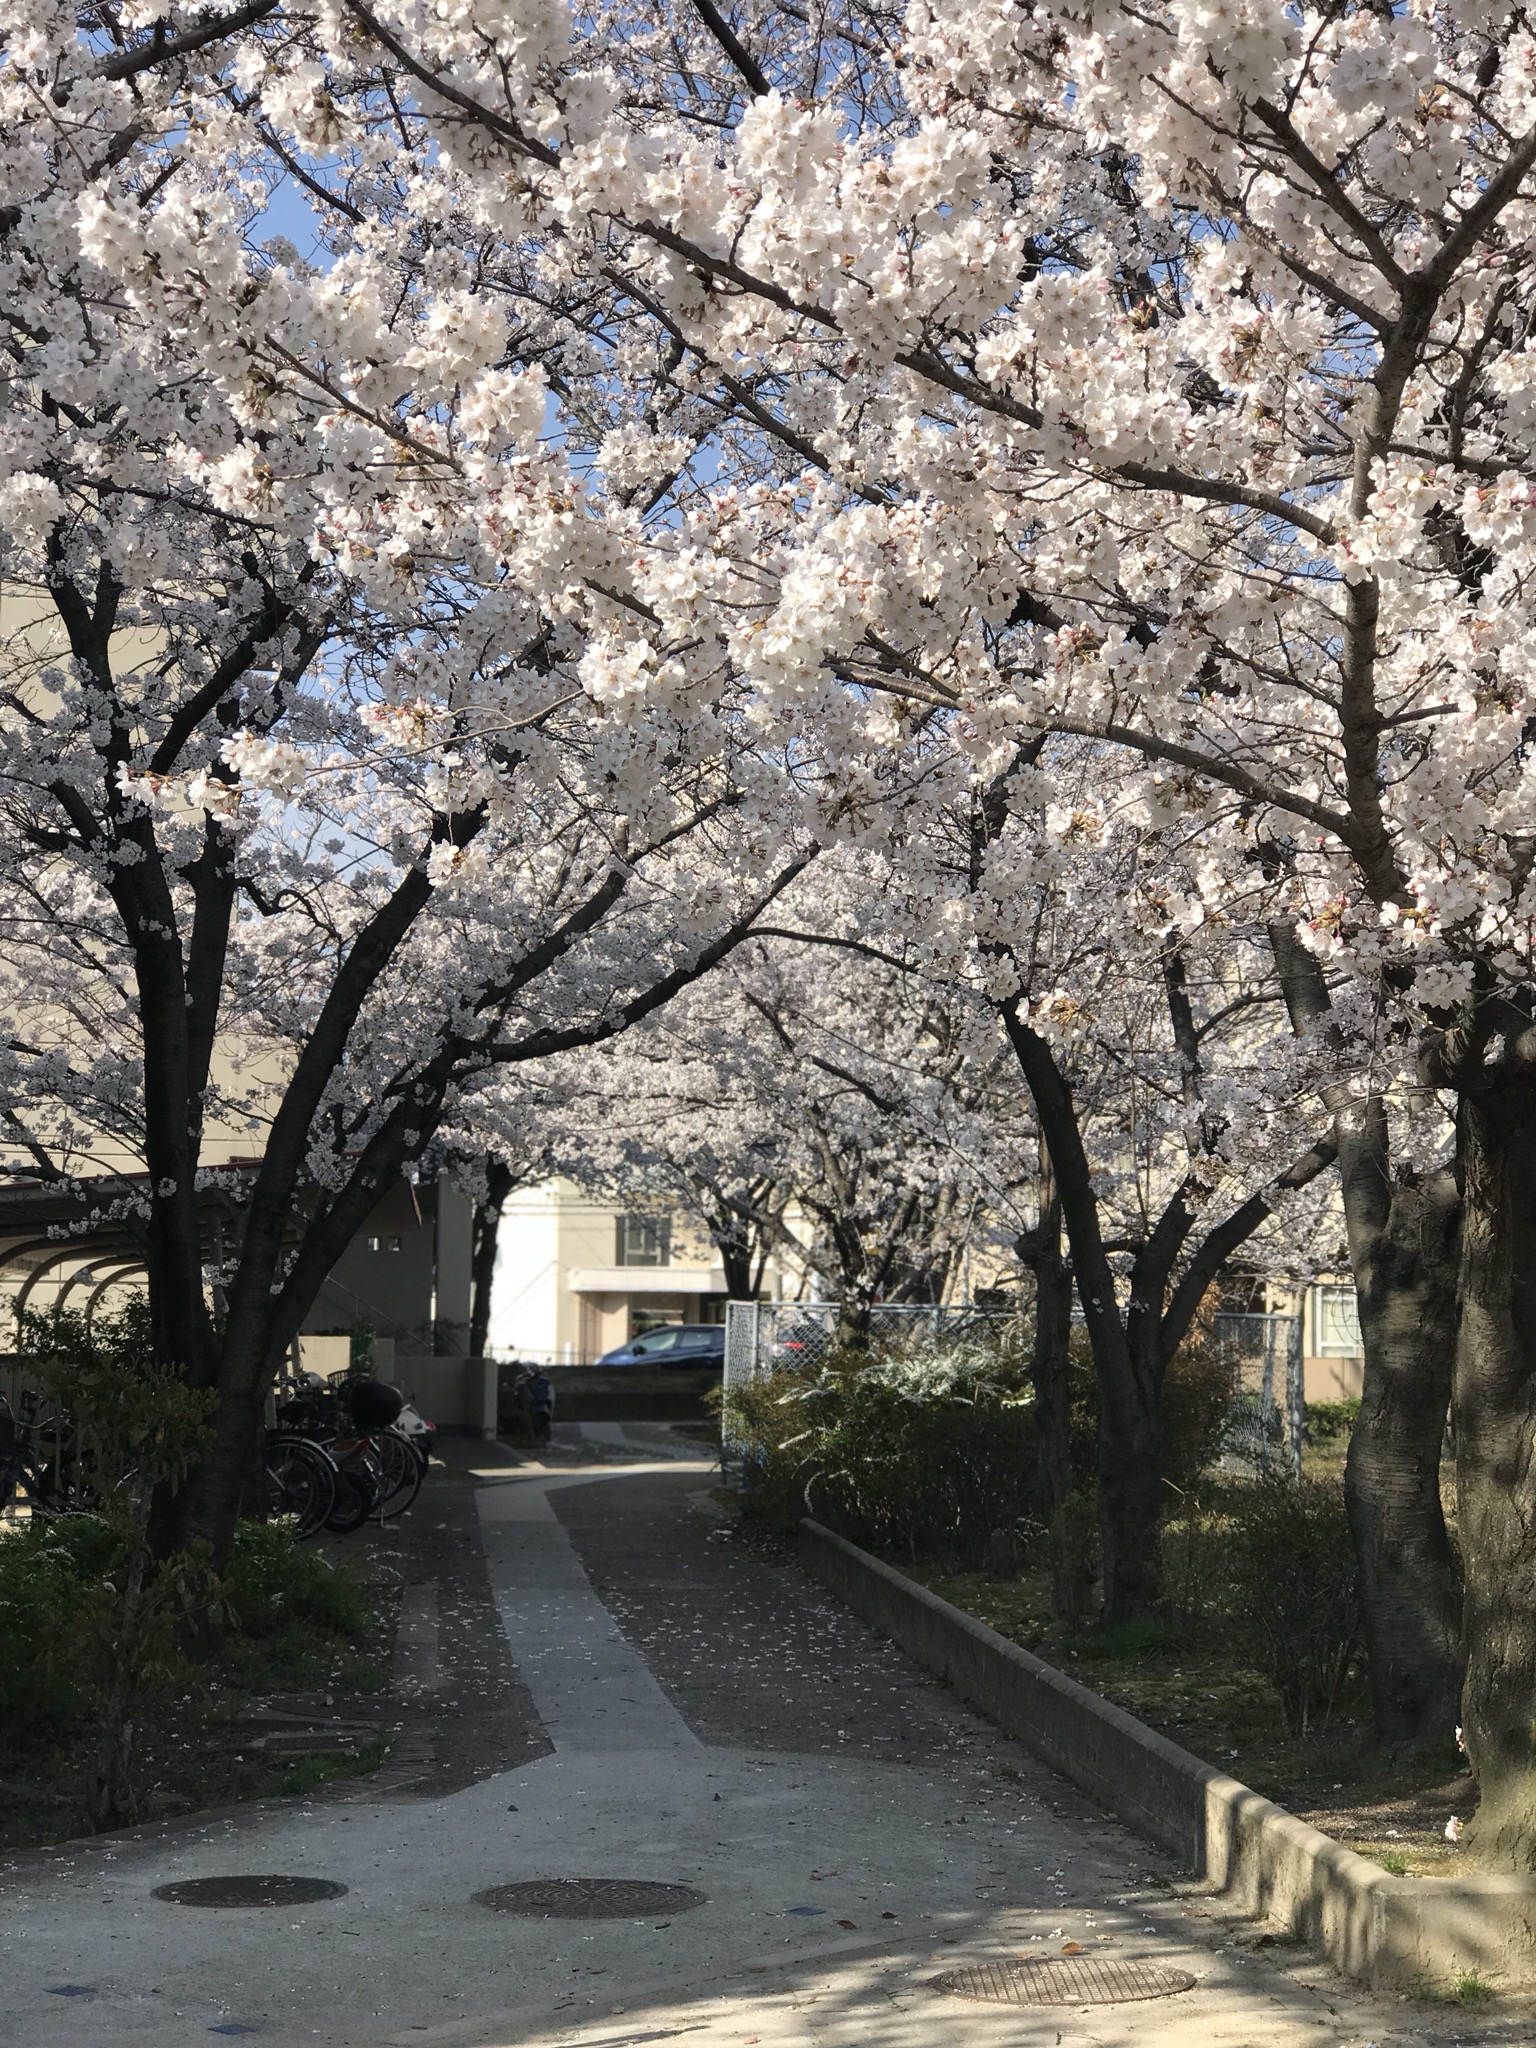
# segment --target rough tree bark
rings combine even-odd
[[[720,1255],[725,1281],[727,1299],[735,1301],[748,1301],[757,1299],[757,1290],[754,1284],[754,1260],[752,1243],[747,1225],[738,1218],[732,1218],[716,1228],[714,1235],[715,1246]]]
[[[1457,1720],[1462,1677],[1460,1573],[1444,1519],[1438,1476],[1457,1345],[1461,1197],[1449,1169],[1423,1177],[1392,1173],[1387,1108],[1379,1096],[1359,1097],[1342,1081],[1322,1091],[1334,1115],[1342,1200],[1359,1311],[1364,1363],[1360,1414],[1351,1438],[1346,1467],[1346,1501],[1359,1570],[1373,1709],[1377,1733],[1391,1741],[1447,1740]],[[1292,1025],[1299,1032],[1330,1029],[1328,990],[1318,963],[1285,924],[1271,927],[1272,946]]]
[[[1122,1312],[1070,1082],[1048,1041],[1033,1030],[1015,999],[1002,1005],[1002,1020],[1028,1084],[1052,1167],[1094,1361],[1099,1403],[1098,1474],[1105,1622],[1115,1626],[1155,1610],[1160,1591],[1159,1534],[1162,1511],[1161,1392],[1169,1361],[1188,1333],[1208,1288],[1227,1261],[1266,1219],[1281,1192],[1304,1185],[1334,1161],[1332,1143],[1316,1146],[1189,1247],[1196,1221],[1186,1184],[1176,1189],[1132,1260],[1128,1302]]]
[[[1071,1268],[1063,1253],[1061,1205],[1050,1176],[1048,1159],[1042,1157],[1040,1218],[1036,1226],[1017,1241],[1016,1252],[1035,1279],[1035,1315],[1030,1368],[1035,1429],[1036,1485],[1044,1520],[1051,1533],[1052,1608],[1058,1614],[1074,1618],[1087,1614],[1092,1593],[1091,1572],[1081,1545],[1068,1542],[1062,1520],[1075,1489],[1071,1458]]]
[[[1048,1520],[1055,1517],[1072,1492],[1070,1374],[1071,1270],[1063,1254],[1061,1203],[1047,1182],[1039,1223],[1017,1244],[1021,1260],[1031,1269],[1035,1282],[1035,1316],[1030,1369],[1036,1429],[1037,1486]]]
[[[1462,1684],[1460,1574],[1441,1509],[1440,1466],[1455,1354],[1461,1201],[1449,1171],[1421,1177],[1400,1175],[1391,1187],[1386,1217],[1359,1261],[1357,1287],[1365,1364],[1360,1415],[1349,1446],[1345,1479],[1346,1501],[1359,1568],[1374,1717],[1378,1733],[1390,1739],[1448,1744],[1457,1721]]]
[[[1523,1870],[1536,1868],[1536,1522],[1532,1514],[1532,1474],[1536,1467],[1536,1080],[1529,1063],[1536,1054],[1536,1033],[1526,1032],[1482,1084],[1464,1080],[1461,1113],[1464,1204],[1460,1277],[1461,1315],[1453,1397],[1460,1537],[1467,1568],[1465,1627],[1467,1669],[1464,1712],[1467,1750],[1480,1787],[1480,1806],[1467,1832],[1468,1847],[1490,1862]]]
[[[1112,1623],[1134,1618],[1154,1606],[1157,1594],[1161,1477],[1158,1389],[1136,1371],[1117,1300],[1115,1278],[1100,1226],[1097,1201],[1069,1084],[1050,1046],[1010,1002],[1002,1016],[1031,1093],[1059,1195],[1094,1360],[1099,1394],[1099,1499],[1105,1619]]]
[[[472,1224],[471,1265],[472,1293],[469,1350],[470,1357],[483,1357],[488,1343],[498,1231],[504,1204],[517,1178],[506,1161],[490,1155],[485,1162],[485,1194],[475,1205]]]

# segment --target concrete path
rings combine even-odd
[[[580,1465],[583,1438],[569,1435],[543,1462],[480,1470],[474,1500],[501,1640],[477,1656],[487,1724],[507,1744],[508,1770],[478,1762],[423,1797],[355,1785],[346,1797],[319,1798],[14,1859],[0,1874],[0,1964],[6,2048],[173,2048],[241,2034],[274,2048],[629,2048],[675,2038],[690,2048],[1164,2048],[1201,2041],[1247,2048],[1532,2039],[1530,2016],[1367,2000],[1300,1953],[1255,1949],[1174,1890],[1163,1861],[956,1702],[783,1562],[763,1555],[711,1512],[709,1468],[663,1431],[638,1430],[591,1440],[600,1463]],[[1155,2003],[1032,2010],[984,2005],[939,1993],[932,1979],[963,1964],[1056,1953],[1072,1941],[1093,1955],[1166,1961],[1197,1976],[1195,1991]],[[516,1879],[549,1876],[648,1878],[696,1887],[707,1903],[693,1910],[617,1922],[529,1920],[487,1910],[473,1895]],[[170,1879],[239,1872],[317,1875],[348,1886],[345,1897],[299,1910],[187,1910],[151,1896]],[[424,1593],[409,1605],[401,1677],[417,1698],[432,1691],[453,1633]]]

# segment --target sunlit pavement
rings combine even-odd
[[[593,1435],[591,1465],[570,1435],[544,1462],[480,1467],[475,1498],[496,1611],[550,1751],[441,1796],[369,1788],[12,1859],[3,1876],[4,2041],[13,2048],[97,2048],[245,2036],[280,2047],[442,2043],[444,2048],[629,2048],[675,2038],[694,2048],[893,2048],[1211,2042],[1348,2044],[1533,2039],[1531,2014],[1367,1999],[1303,1952],[1259,1948],[1173,1888],[1163,1861],[958,1703],[786,1565],[764,1559],[722,1527],[708,1495],[712,1471],[662,1431]],[[1075,1942],[1081,1955],[1154,1961],[1196,1977],[1192,1991],[1134,2004],[1025,2008],[978,2003],[935,1988],[941,1974],[980,1962],[1057,1954]],[[474,1894],[521,1879],[565,1876],[655,1880],[694,1888],[706,1903],[630,1921],[530,1919],[490,1910]],[[187,1909],[151,1896],[170,1880],[234,1873],[306,1874],[346,1885],[346,1896],[298,1909]],[[431,1692],[431,1655],[413,1652],[413,1687]],[[506,1664],[485,1658],[488,1713]]]

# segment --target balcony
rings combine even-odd
[[[575,1268],[570,1271],[569,1285],[572,1292],[579,1294],[674,1295],[725,1294],[726,1282],[723,1266],[706,1267],[621,1265],[605,1268]]]

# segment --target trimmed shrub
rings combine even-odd
[[[1289,1733],[1304,1736],[1316,1720],[1326,1723],[1338,1700],[1359,1645],[1361,1625],[1356,1569],[1341,1486],[1327,1481],[1273,1476],[1256,1484],[1231,1490],[1224,1546],[1234,1617],[1246,1636],[1254,1660],[1276,1689]]]
[[[136,1295],[116,1315],[87,1315],[59,1307],[49,1314],[21,1313],[17,1346],[70,1424],[66,1467],[78,1499],[104,1531],[107,1559],[90,1582],[99,1597],[84,1602],[95,1618],[85,1669],[105,1673],[96,1687],[96,1752],[88,1778],[87,1807],[93,1826],[110,1826],[134,1816],[135,1739],[151,1703],[180,1677],[182,1635],[188,1624],[214,1613],[218,1589],[204,1545],[161,1557],[151,1540],[150,1525],[156,1493],[181,1483],[202,1448],[214,1399],[212,1391],[192,1389],[155,1351],[148,1301]]]
[[[374,1623],[368,1595],[355,1576],[333,1568],[324,1557],[296,1543],[286,1524],[245,1521],[238,1526],[234,1546],[221,1589],[233,1629],[248,1639],[267,1641],[291,1633],[343,1643],[363,1641]]]
[[[1306,1406],[1306,1428],[1309,1439],[1317,1443],[1350,1437],[1359,1415],[1361,1402],[1356,1398],[1330,1402],[1311,1402]]]
[[[790,1526],[807,1512],[851,1539],[876,1550],[968,1552],[980,1559],[996,1532],[1030,1521],[1034,1504],[1031,1393],[1017,1343],[994,1346],[970,1342],[941,1351],[904,1355],[843,1351],[810,1372],[779,1372],[729,1396],[726,1407],[729,1430],[744,1446],[748,1502],[753,1511]]]
[[[1037,1492],[1033,1401],[1028,1372],[1028,1329],[1017,1326],[997,1341],[970,1338],[938,1350],[920,1332],[905,1344],[834,1348],[816,1368],[781,1371],[732,1392],[724,1404],[729,1432],[744,1449],[748,1509],[763,1518],[788,1527],[808,1513],[866,1547],[904,1552],[967,1553],[999,1570],[1043,1545],[1061,1587],[1064,1611],[1087,1615],[1096,1568],[1097,1386],[1086,1335],[1073,1332],[1070,1362],[1072,1500],[1048,1531]],[[1229,1375],[1199,1329],[1171,1360],[1163,1386],[1163,1466],[1177,1496],[1215,1458],[1230,1400]]]
[[[118,1527],[103,1516],[77,1515],[54,1520],[36,1519],[0,1539],[0,1754],[75,1756],[86,1776],[120,1669],[123,1584],[133,1564]],[[285,1526],[246,1522],[239,1526],[226,1577],[210,1582],[212,1607],[221,1624],[214,1661],[192,1667],[174,1640],[177,1610],[164,1606],[140,1612],[134,1703],[139,1722],[148,1726],[174,1694],[194,1682],[200,1690],[265,1686],[280,1678],[315,1684],[357,1681],[377,1652],[382,1622],[376,1595],[359,1571],[332,1568],[322,1557],[296,1544]],[[124,1778],[118,1789],[124,1801],[137,1799],[137,1778]]]
[[[77,1516],[54,1522],[38,1519],[0,1537],[0,1723],[6,1745],[54,1744],[81,1734],[97,1718],[105,1692],[112,1620],[118,1596],[111,1574],[120,1554],[114,1531],[97,1516]]]

